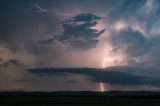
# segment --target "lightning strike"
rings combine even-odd
[[[105,64],[107,59],[105,58],[104,57],[102,64],[102,68],[105,68],[107,66]],[[100,91],[103,92],[104,92],[104,87],[102,82],[100,82]]]
[[[44,9],[39,6],[37,2],[31,6],[37,8],[37,11],[35,12],[48,12],[49,10]]]
[[[104,92],[104,89],[102,81],[100,84],[101,92]]]

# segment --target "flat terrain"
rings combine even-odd
[[[16,98],[12,97],[6,97],[4,98],[0,98],[0,106],[65,106],[85,106],[118,106],[160,106],[160,99],[151,99],[133,98],[125,98],[119,97],[115,98],[101,97],[14,97]]]
[[[154,97],[148,96],[120,96],[116,97],[115,95],[113,96],[99,96],[101,95],[96,96],[92,96],[86,95],[88,96],[80,95],[82,96],[74,95],[67,96],[68,94],[67,95],[53,96],[42,96],[44,95],[37,96],[37,93],[35,97],[35,95],[23,96],[25,95],[13,95],[13,94],[10,96],[5,96],[1,95],[0,100],[0,106],[160,106],[160,97],[158,96],[152,96]]]

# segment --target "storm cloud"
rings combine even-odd
[[[121,85],[145,85],[160,86],[159,83],[160,79],[158,78],[149,77],[141,75],[136,75],[129,73],[118,71],[114,71],[106,69],[102,69],[88,68],[56,68],[36,68],[32,69],[26,69],[30,72],[34,74],[36,74],[42,76],[50,76],[54,75],[57,76],[57,75],[62,77],[71,74],[81,74],[87,76],[89,81],[96,82],[101,82],[108,83],[112,85],[116,84]]]
[[[20,82],[17,82],[12,83],[12,79],[26,83],[32,82],[37,83],[44,82],[43,78],[38,79],[37,75],[45,75],[45,82],[49,80],[49,75],[63,75],[70,74],[87,76],[89,80],[95,83],[102,82],[113,84],[136,85],[150,85],[158,87],[159,78],[157,78],[159,70],[160,60],[160,19],[160,1],[158,0],[114,0],[92,0],[92,2],[88,0],[38,0],[38,1],[32,0],[0,0],[0,11],[1,15],[0,20],[0,68],[1,78],[6,80],[4,88],[11,87],[19,89],[13,85]],[[153,69],[157,69],[157,72],[152,71],[148,72],[154,76],[145,76],[147,72],[146,69],[144,73],[140,70],[132,70],[133,73],[105,71],[100,72],[101,68],[107,67],[124,66],[146,67]],[[62,68],[71,67],[83,67],[100,68],[98,69],[73,69],[77,71],[63,69],[65,70],[48,69],[44,69],[41,67],[58,67]],[[29,79],[33,81],[22,81],[21,79]],[[32,67],[38,67],[41,69],[32,69]],[[30,72],[23,69],[31,69]],[[57,77],[52,79],[56,81]],[[135,74],[137,73],[142,73],[139,75]],[[34,82],[35,78],[37,78],[37,80]],[[59,87],[55,88],[59,90]]]
[[[91,56],[87,54],[93,54],[97,57],[99,57],[99,61],[89,61],[95,64],[101,60],[105,57],[105,53],[103,53],[103,46],[110,44],[112,49],[110,52],[112,54],[121,54],[125,55],[125,62],[136,64],[149,64],[154,63],[149,66],[156,67],[159,63],[157,59],[157,55],[155,55],[159,53],[158,47],[159,37],[155,37],[159,35],[159,9],[160,11],[159,1],[155,0],[154,1],[150,0],[134,0],[131,2],[126,0],[118,1],[100,1],[94,0],[91,4],[88,0],[86,1],[59,1],[57,2],[48,0],[44,2],[40,0],[41,1],[36,2],[31,0],[27,1],[22,1],[18,0],[14,1],[6,0],[2,1],[0,10],[2,14],[0,18],[1,25],[0,26],[0,43],[2,47],[8,49],[8,52],[13,55],[11,59],[16,59],[26,64],[39,65],[49,66],[53,62],[52,66],[60,66],[61,61],[67,61],[66,57],[69,54],[73,55],[74,52],[78,51],[82,52],[76,55],[81,55],[85,52],[79,50],[87,50],[85,58]],[[99,54],[89,50],[94,49],[94,51],[102,52],[103,56],[101,57]],[[99,63],[98,65],[94,65],[94,67],[100,67]],[[102,46],[102,42],[107,42],[105,43]],[[17,57],[16,54],[20,54]],[[80,61],[84,61],[81,58]],[[67,66],[66,64],[61,66]],[[75,62],[69,63],[74,64]],[[115,6],[118,8],[113,8]],[[45,11],[40,11],[40,9]],[[68,61],[72,59],[70,58]],[[91,67],[90,65],[87,66]]]
[[[87,49],[91,48],[96,47],[96,46],[98,42],[98,37],[102,34],[104,33],[105,29],[103,29],[99,31],[98,30],[93,28],[93,27],[97,25],[99,20],[102,18],[95,15],[88,13],[90,14],[82,14],[69,18],[71,19],[66,19],[66,20],[62,22],[62,25],[64,30],[62,34],[54,36],[54,38],[46,40],[43,40],[39,43],[46,44],[55,44],[56,46],[56,42],[60,42],[66,44],[66,45],[68,44],[76,49],[77,48],[83,49]]]
[[[134,31],[134,30],[130,28],[126,28],[126,29],[121,30],[117,33],[118,32],[113,33],[111,40],[112,44],[114,48],[112,48],[116,51],[121,50],[128,54],[130,57],[134,56],[132,57],[140,56],[147,53],[149,51],[150,47],[148,39],[141,33],[138,31]]]

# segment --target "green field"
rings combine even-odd
[[[1,97],[0,100],[0,106],[160,106],[160,98],[136,98],[118,97]]]

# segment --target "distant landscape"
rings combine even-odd
[[[35,105],[42,106],[66,106],[90,106],[104,106],[108,105],[117,106],[141,106],[143,105],[148,106],[152,106],[150,105],[156,106],[160,105],[160,92],[142,91],[123,91],[125,92],[119,91],[101,92],[80,91],[78,92],[71,91],[61,92],[43,92],[39,91],[35,92],[13,91],[11,92],[0,92],[0,106],[22,106],[20,105],[27,106],[37,106]]]

